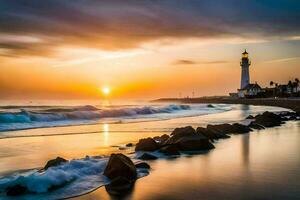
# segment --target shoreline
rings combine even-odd
[[[162,98],[151,101],[152,102],[171,102],[188,103],[192,104],[197,103],[206,103],[211,104],[209,103],[228,104],[241,104],[248,105],[267,106],[272,106],[285,108],[290,109],[298,113],[300,113],[300,98],[298,99],[246,99],[236,99],[221,97],[215,97],[209,98],[201,97],[199,98]]]
[[[223,122],[223,123],[215,125],[207,124],[207,128],[202,128],[199,125],[197,129],[195,129],[190,126],[175,128],[171,134],[147,137],[139,137],[140,141],[130,146],[131,148],[135,148],[134,152],[139,152],[143,154],[137,154],[134,158],[142,162],[148,162],[152,163],[151,160],[161,160],[161,158],[169,158],[174,160],[173,155],[178,159],[183,158],[185,153],[196,151],[190,155],[206,153],[215,148],[214,144],[220,139],[230,138],[230,135],[235,135],[248,133],[252,131],[251,129],[255,129],[260,130],[269,127],[281,126],[282,122],[287,120],[293,120],[285,118],[295,114],[289,112],[282,114],[281,119],[277,119],[277,116],[269,112],[266,115],[262,114],[263,118],[262,119],[259,113],[253,120],[260,124],[263,124],[265,128],[255,123],[254,124],[244,125],[237,123],[230,125]],[[100,191],[106,190],[106,195],[110,195],[114,196],[114,193],[124,192],[126,194],[132,192],[133,183],[131,188],[131,180],[127,182],[123,185],[123,178],[120,185],[119,179],[116,179],[113,185],[109,184]],[[84,196],[88,197],[90,193],[94,195],[94,193],[98,188],[84,194],[76,195],[76,197],[66,197],[69,198],[85,198]],[[165,156],[161,157],[155,154],[156,151]],[[120,151],[121,154],[127,155],[127,152]],[[126,188],[129,187],[127,191],[123,191],[124,187]],[[113,164],[112,167],[115,167],[119,165]],[[111,190],[110,193],[107,189],[107,186]],[[16,188],[12,188],[13,193]],[[122,191],[118,191],[121,187]],[[71,160],[67,160],[65,161],[70,162]],[[118,170],[124,170],[123,168]],[[54,159],[54,161],[58,158]],[[135,178],[133,182],[134,184]],[[150,166],[146,163],[150,167]]]

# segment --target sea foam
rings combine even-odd
[[[0,199],[3,200],[36,200],[40,199],[47,200],[61,199],[81,195],[89,192],[109,183],[111,181],[102,174],[108,162],[108,157],[88,157],[81,159],[75,159],[56,167],[52,167],[43,172],[39,172],[38,170],[31,170],[24,173],[17,173],[0,179]],[[7,187],[16,185],[19,184],[27,188],[32,194],[28,194],[17,197],[10,197],[5,195],[5,191]],[[148,174],[148,170],[142,169],[144,170],[138,170],[138,178],[142,177]]]

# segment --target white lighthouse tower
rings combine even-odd
[[[242,52],[242,59],[240,63],[241,68],[242,66],[241,81],[241,88],[239,89],[242,89],[249,85],[250,83],[249,67],[251,64],[249,60],[247,51],[245,50],[243,54]]]

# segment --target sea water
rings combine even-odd
[[[37,195],[20,197],[20,199],[53,199],[84,194],[108,182],[102,174],[109,155],[115,152],[129,153],[132,159],[136,159],[135,154],[130,154],[135,148],[124,148],[127,142],[137,142],[140,138],[170,133],[174,128],[187,125],[198,126],[205,126],[209,123],[213,124],[238,122],[246,124],[245,118],[250,114],[257,114],[267,110],[275,112],[285,110],[281,108],[258,106],[226,105],[215,105],[209,106],[205,104],[193,105],[155,104],[157,105],[138,105],[106,107],[105,108],[94,105],[75,106],[24,107],[2,107],[2,113],[19,114],[25,110],[31,114],[40,116],[51,115],[79,112],[95,112],[97,116],[93,119],[89,118],[85,124],[78,123],[77,119],[67,119],[69,124],[56,124],[52,126],[46,123],[60,123],[65,120],[53,118],[49,121],[38,121],[40,129],[33,125],[36,119],[22,123],[28,123],[26,130],[2,131],[0,142],[0,187],[4,187],[17,181],[33,185],[32,189]],[[249,182],[249,190],[252,191],[260,177],[252,179],[245,172],[248,163],[253,159],[250,169],[254,173],[254,177],[261,176],[265,178],[269,173],[265,172],[270,168],[275,175],[268,183],[275,186],[279,180],[285,183],[286,179],[280,180],[281,176],[276,175],[285,171],[290,178],[299,177],[299,161],[297,157],[299,150],[298,124],[290,122],[283,127],[261,131],[256,131],[250,134],[235,136],[230,139],[221,141],[216,144],[216,148],[206,155],[186,156],[173,160],[169,160],[165,158],[150,163],[152,168],[149,176],[138,180],[133,193],[128,199],[159,199],[159,194],[179,199],[190,197],[200,198],[200,192],[208,199],[208,188],[215,184],[219,192],[211,197],[219,197],[223,195],[229,197],[239,190],[241,181],[244,191]],[[48,160],[60,156],[73,161],[65,165],[59,166],[41,175],[36,171],[45,165]],[[287,188],[283,188],[292,195],[285,195],[291,199],[297,195],[294,188],[300,183],[293,179],[292,184]],[[271,168],[272,160],[268,158],[274,154],[268,152],[276,152],[280,159],[285,161],[280,165],[278,161]],[[99,197],[110,198],[101,188],[91,194]],[[51,192],[44,192],[54,184],[61,185],[67,185]],[[107,118],[97,114],[106,112],[115,113]],[[172,190],[176,186],[167,186],[175,182],[169,180],[177,180],[178,187],[176,191]],[[273,149],[276,145],[284,147],[284,150]],[[120,115],[125,109],[131,111]],[[141,171],[141,177],[148,174]],[[112,118],[117,118],[117,121],[111,122]],[[232,181],[237,181],[236,188]],[[14,124],[21,122],[6,122]],[[158,185],[164,185],[159,190]],[[184,194],[184,189],[190,192]],[[189,189],[183,186],[190,185]],[[282,188],[285,184],[279,184]],[[261,142],[260,138],[264,138]]]

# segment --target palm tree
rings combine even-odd
[[[297,79],[296,77],[295,80],[294,84],[296,88],[296,93],[298,93],[299,81],[298,77]]]
[[[271,87],[275,84],[274,83],[273,81],[270,81],[270,85]]]

